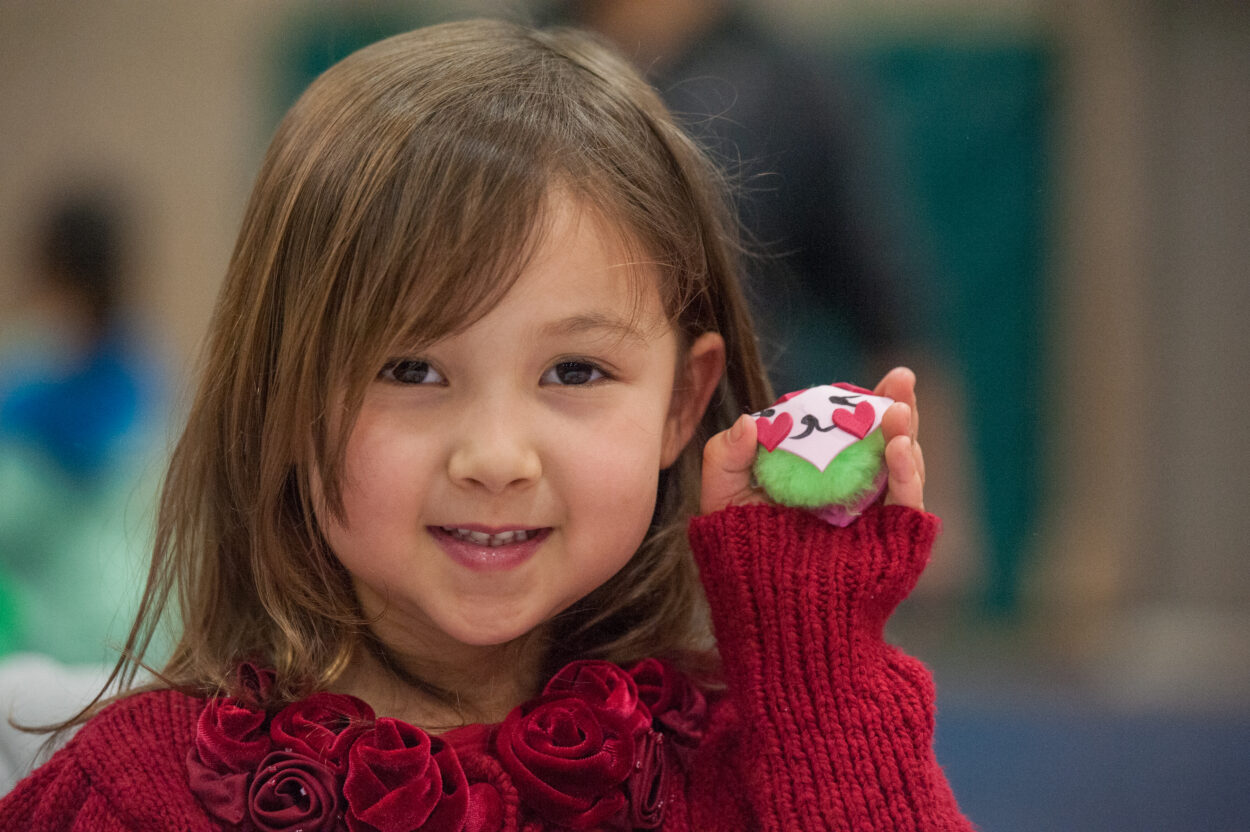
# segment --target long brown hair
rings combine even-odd
[[[626,568],[554,622],[551,662],[591,656],[624,662],[650,655],[677,655],[702,645],[701,592],[685,538],[685,521],[697,510],[701,445],[744,411],[764,407],[771,398],[738,284],[739,254],[734,221],[718,173],[673,122],[654,91],[618,56],[592,37],[570,30],[535,31],[503,22],[469,21],[427,28],[381,41],[348,57],[316,80],[282,121],[260,170],[212,322],[202,379],[161,495],[154,554],[141,610],[113,676],[122,688],[131,688],[160,619],[176,615],[182,633],[160,674],[162,683],[203,693],[228,690],[236,663],[253,658],[277,670],[279,698],[297,698],[334,681],[368,632],[346,574],[315,526],[309,473],[319,472],[329,510],[342,512],[340,481],[347,439],[367,387],[395,343],[428,343],[472,324],[508,291],[542,231],[545,202],[553,187],[567,188],[622,229],[658,268],[664,305],[685,342],[706,331],[720,332],[727,344],[728,370],[691,443],[661,479],[652,529]]]

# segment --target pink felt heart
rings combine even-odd
[[[793,419],[789,412],[783,412],[774,419],[763,417],[756,417],[757,435],[758,441],[770,452],[776,449],[778,445],[788,437],[793,424]]]
[[[866,401],[861,401],[856,406],[853,412],[845,409],[834,409],[832,416],[832,420],[835,425],[845,431],[861,439],[866,436],[872,427],[875,417],[875,410],[871,403]]]

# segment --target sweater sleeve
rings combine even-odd
[[[962,815],[933,753],[934,688],[925,667],[883,641],[885,619],[913,587],[925,565],[940,523],[935,516],[900,507],[875,507],[846,529],[832,526],[805,512],[766,504],[732,508],[691,521],[690,538],[707,593],[729,691],[727,705],[718,712],[736,725],[720,727],[735,734],[736,753],[701,759],[700,765],[731,768],[725,774],[740,784],[756,825],[765,830],[967,830],[973,827]]]
[[[0,800],[0,830],[28,830],[32,832],[141,832],[176,829],[191,832],[206,832],[214,827],[188,788],[185,761],[202,701],[167,690],[132,695],[110,705],[86,723],[68,743]]]
[[[95,832],[123,832],[127,828],[114,813],[108,803],[92,790],[89,777],[71,756],[61,755],[48,762],[18,784],[0,803],[0,829],[25,830],[32,832],[75,832],[79,830]]]

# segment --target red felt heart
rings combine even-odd
[[[771,453],[781,442],[787,438],[793,425],[793,417],[787,412],[783,412],[774,419],[763,417],[755,418],[758,441]]]
[[[856,406],[853,412],[845,409],[834,409],[832,416],[832,420],[835,425],[845,431],[861,439],[865,437],[872,427],[875,417],[875,410],[869,401],[861,401]]]

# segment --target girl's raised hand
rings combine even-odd
[[[917,439],[918,421],[915,392],[915,374],[909,369],[900,367],[889,372],[875,388],[874,393],[894,399],[895,403],[884,414],[882,424],[889,472],[885,504],[923,509],[924,459]],[[743,414],[730,429],[714,435],[704,448],[702,476],[701,513],[706,514],[731,506],[765,502],[766,498],[759,489],[752,487],[751,471],[756,455],[756,428],[754,419]]]

